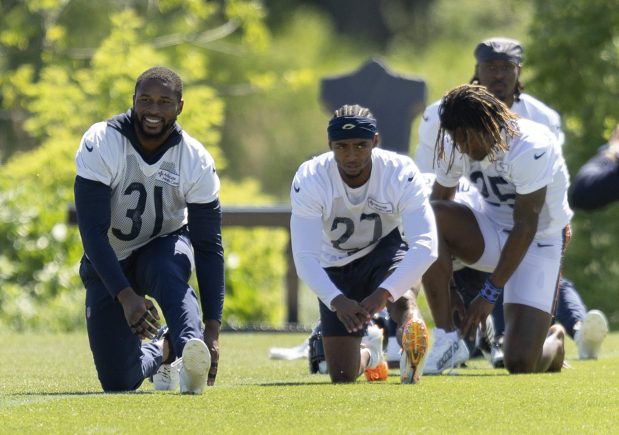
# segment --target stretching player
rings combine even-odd
[[[223,251],[221,240],[221,214],[218,196],[220,186],[213,159],[200,143],[181,129],[176,120],[183,107],[181,79],[174,71],[163,67],[155,67],[146,71],[137,79],[132,108],[126,113],[95,124],[84,135],[76,155],[77,175],[74,188],[78,222],[85,253],[80,266],[80,275],[86,290],[86,319],[89,340],[99,378],[104,391],[124,391],[137,389],[145,378],[155,375],[155,387],[159,389],[175,389],[180,381],[180,393],[201,393],[206,383],[212,385],[215,379],[219,352],[218,340],[224,295]],[[192,247],[206,328],[203,334],[198,302],[195,292],[188,284],[194,262]],[[157,310],[146,294],[157,300],[168,323],[169,339],[163,339],[163,333],[155,336],[160,326]],[[183,356],[173,367],[169,365],[177,356]],[[157,338],[149,343],[141,344],[141,339]]]
[[[523,118],[532,120],[547,126],[556,137],[561,147],[565,141],[558,113],[533,96],[523,92],[523,86],[520,80],[524,50],[520,42],[509,38],[496,37],[482,41],[475,48],[474,55],[477,62],[471,83],[481,85],[509,107],[511,111]],[[590,336],[591,318],[597,316],[596,312],[588,312],[572,282],[562,277],[560,282],[555,317],[564,326],[568,334],[575,339],[581,358],[589,353],[584,352],[579,330],[584,328],[586,333]],[[416,150],[415,161],[422,172],[434,172],[433,166],[435,143],[440,124],[439,115],[440,99],[426,108],[419,129],[419,143]],[[492,315],[493,334],[490,360],[494,367],[503,367],[503,353],[502,344],[505,327],[503,315],[503,300],[502,295],[495,305]],[[483,282],[487,277],[487,273],[464,268],[454,272],[454,285],[460,292],[466,305],[476,295],[477,282]],[[470,174],[466,174],[474,185],[481,188],[479,170],[472,166]],[[445,335],[440,328],[432,332],[436,337],[434,343],[444,341]],[[442,356],[431,350],[428,360],[440,359]],[[465,355],[461,351],[461,358],[455,363],[462,363]],[[431,370],[430,365],[426,365],[427,370]]]
[[[424,275],[423,283],[436,324],[453,325],[449,291],[453,255],[470,267],[492,273],[469,306],[461,328],[463,336],[474,337],[477,327],[484,322],[504,289],[504,312],[506,323],[504,342],[505,367],[512,373],[560,371],[564,358],[564,329],[557,324],[550,327],[554,300],[565,242],[565,230],[572,216],[567,201],[568,174],[557,139],[546,126],[518,117],[482,86],[464,85],[451,90],[443,99],[439,113],[441,125],[436,143],[436,180],[431,193],[439,232],[439,258]],[[482,202],[474,207],[457,203],[453,199],[460,177],[469,174],[472,165],[478,165],[480,173],[478,180],[485,187]]]
[[[387,306],[391,316],[402,328],[401,379],[403,383],[417,383],[421,374],[427,342],[427,330],[416,305],[416,293],[411,288],[417,288],[422,275],[436,258],[437,250],[436,224],[421,174],[410,158],[377,148],[379,138],[375,119],[367,108],[346,105],[336,111],[327,128],[330,151],[302,164],[295,175],[291,190],[292,213],[291,222],[291,237],[294,259],[299,277],[318,295],[325,356],[332,382],[353,382],[366,368],[373,369],[383,362],[381,333],[360,349],[362,336],[372,316]],[[398,229],[402,226],[404,239]]]

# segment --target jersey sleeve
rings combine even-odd
[[[310,176],[310,164],[307,162],[302,165],[294,176],[290,192],[292,214],[300,217],[309,218],[322,218],[325,211],[324,203],[325,199],[325,191],[321,196],[318,176]]]
[[[107,186],[111,185],[117,168],[120,166],[118,161],[120,153],[114,152],[121,145],[118,141],[117,134],[113,131],[107,128],[106,123],[97,123],[92,126],[83,136],[76,154],[75,162],[78,176],[93,181],[99,182]]]
[[[561,148],[564,144],[565,140],[565,135],[562,129],[562,125],[561,118],[559,114],[553,110],[549,117],[549,122],[548,126],[549,128],[555,136],[558,144]]]
[[[291,217],[291,241],[293,257],[298,276],[317,296],[329,309],[333,310],[331,303],[341,292],[330,279],[325,271],[320,264],[321,242],[322,223],[320,218],[316,217],[310,218],[298,216],[294,214]]]
[[[518,194],[528,194],[538,190],[552,183],[553,175],[553,169],[557,156],[555,151],[552,146],[552,140],[548,136],[549,142],[544,144],[540,143],[530,147],[516,157],[510,166],[511,179],[515,187]]]
[[[217,173],[214,160],[210,154],[200,143],[196,143],[193,149],[190,147],[190,161],[186,170],[188,171],[187,177],[189,180],[188,188],[186,192],[186,202],[194,204],[206,204],[211,203],[217,200],[219,196],[220,186],[220,180]]]
[[[402,260],[397,266],[395,271],[379,286],[389,291],[393,300],[397,300],[409,289],[416,285],[421,279],[425,272],[438,257],[438,238],[435,218],[430,202],[426,199],[420,207],[413,211],[407,212],[402,215],[402,223],[409,248]]]
[[[421,172],[428,173],[434,172],[434,160],[435,146],[440,125],[438,110],[440,106],[440,101],[427,107],[424,112],[418,130],[418,136],[419,140],[415,152],[414,160]]]
[[[402,194],[398,203],[398,210],[401,215],[418,209],[423,206],[429,195],[430,190],[428,188],[427,180],[411,160],[408,165],[404,166],[397,179],[396,182],[402,186]]]
[[[465,174],[465,161],[468,157],[465,156],[453,147],[453,140],[446,135],[445,142],[445,158],[437,161],[435,170],[436,176],[436,182],[445,187],[454,187],[458,186],[460,178]],[[450,165],[451,155],[452,151],[454,154],[454,158],[452,163]]]
[[[190,239],[194,249],[195,267],[203,316],[205,321],[213,319],[221,322],[223,310],[224,292],[225,294],[224,252],[221,235],[221,208],[218,200],[208,204],[188,204],[188,222]]]

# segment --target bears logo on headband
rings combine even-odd
[[[327,129],[329,141],[335,141],[349,139],[372,139],[377,132],[377,125],[374,119],[362,116],[344,116],[331,119]]]

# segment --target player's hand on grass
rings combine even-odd
[[[211,356],[211,366],[209,370],[207,381],[207,386],[213,386],[217,376],[219,356],[219,346],[218,342],[220,327],[220,323],[216,320],[207,320],[205,326],[204,335],[204,339]]]
[[[159,322],[159,315],[156,308],[152,302],[144,297],[137,294],[130,286],[120,291],[117,296],[122,306],[126,320],[130,328],[132,333],[141,339],[148,339],[153,338],[161,326]]]
[[[358,331],[364,328],[366,324],[370,321],[371,317],[367,310],[358,302],[348,298],[342,294],[334,298],[331,303],[332,307],[335,309],[337,317],[344,325],[349,333]]]
[[[492,312],[494,305],[479,295],[473,299],[468,308],[461,330],[462,337],[468,337],[474,341],[475,338],[477,326],[481,324],[483,330],[485,330],[487,316]]]
[[[382,311],[385,307],[390,297],[390,293],[386,289],[382,288],[378,288],[367,297],[361,301],[361,305],[369,314],[371,316]]]

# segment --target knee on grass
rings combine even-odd
[[[143,382],[143,379],[136,380],[134,376],[130,376],[129,374],[117,374],[117,375],[104,378],[100,376],[99,378],[103,391],[107,393],[113,393],[133,391],[137,390]]]
[[[347,373],[344,371],[340,371],[336,373],[329,372],[331,373],[330,374],[331,382],[335,384],[344,383],[354,383],[359,375],[356,373]]]
[[[504,364],[506,369],[512,374],[524,374],[537,372],[538,359],[540,358],[539,352],[533,352],[528,349],[512,349],[508,346],[505,346],[504,351]]]

